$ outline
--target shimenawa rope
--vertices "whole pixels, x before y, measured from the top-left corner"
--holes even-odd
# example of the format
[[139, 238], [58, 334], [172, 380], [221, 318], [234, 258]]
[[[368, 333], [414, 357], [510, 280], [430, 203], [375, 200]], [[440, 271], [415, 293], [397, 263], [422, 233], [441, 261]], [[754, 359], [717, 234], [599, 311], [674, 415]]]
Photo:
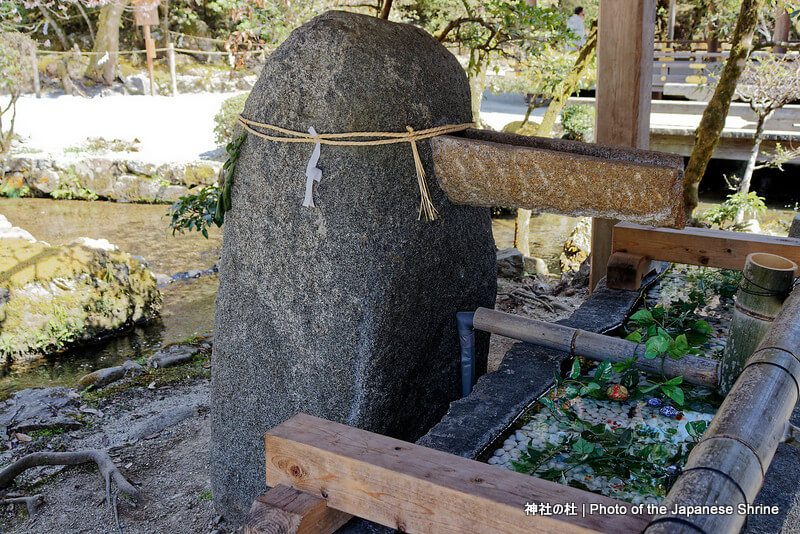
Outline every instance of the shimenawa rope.
[[[339, 146], [376, 146], [400, 143], [410, 143], [414, 160], [421, 200], [418, 220], [424, 215], [426, 220], [431, 221], [438, 217], [438, 213], [431, 200], [423, 165], [421, 161], [416, 143], [418, 141], [465, 130], [475, 125], [471, 123], [467, 123], [447, 125], [420, 130], [414, 130], [411, 126], [407, 126], [407, 132], [354, 132], [319, 134], [315, 135], [309, 133], [295, 131], [268, 124], [256, 122], [239, 115], [237, 119], [246, 132], [267, 140], [279, 142], [294, 143], [316, 143]], [[272, 135], [256, 130], [255, 128], [273, 131], [284, 135]], [[367, 140], [363, 140], [359, 138], [374, 138]]]

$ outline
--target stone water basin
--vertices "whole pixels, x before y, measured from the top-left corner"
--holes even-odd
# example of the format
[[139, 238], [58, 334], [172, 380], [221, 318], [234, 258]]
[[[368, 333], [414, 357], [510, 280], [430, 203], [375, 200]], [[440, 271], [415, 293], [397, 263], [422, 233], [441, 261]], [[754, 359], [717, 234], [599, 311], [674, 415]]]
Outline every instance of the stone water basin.
[[[490, 464], [530, 474], [636, 504], [658, 504], [663, 499], [705, 426], [711, 421], [722, 399], [711, 388], [683, 387], [687, 397], [682, 407], [656, 391], [622, 401], [586, 396], [567, 400], [563, 388], [553, 388], [543, 397], [553, 402], [541, 401], [521, 416], [512, 431], [504, 434], [506, 440], [495, 442], [484, 459]], [[731, 293], [737, 279], [717, 269], [677, 265], [671, 267], [657, 283], [644, 294], [645, 305], [651, 309], [656, 306], [669, 307], [688, 300], [690, 292], [701, 293], [706, 303], [698, 309], [698, 316], [707, 321], [712, 329], [708, 340], [699, 347], [700, 354], [712, 358], [720, 358], [725, 345], [733, 307]], [[576, 418], [588, 425], [599, 425], [619, 436], [628, 429], [632, 436], [630, 452], [657, 445], [656, 453], [644, 457], [649, 466], [634, 475], [625, 468], [614, 470], [621, 463], [610, 459], [597, 470], [585, 462], [579, 462], [575, 444], [586, 431], [585, 425], [573, 423]], [[583, 377], [588, 377], [596, 363], [582, 361]], [[609, 379], [608, 384], [618, 383], [620, 376], [615, 374]], [[646, 377], [640, 374], [640, 384]]]
[[[487, 463], [513, 470], [523, 470], [519, 463], [529, 448], [548, 456], [532, 474], [553, 480], [635, 504], [658, 504], [666, 494], [668, 479], [678, 473], [679, 465], [672, 467], [672, 463], [649, 457], [653, 464], [650, 477], [627, 477], [622, 473], [597, 473], [591, 466], [571, 463], [568, 456], [573, 453], [572, 445], [581, 437], [581, 429], [572, 426], [546, 406], [539, 404], [520, 419], [526, 421], [504, 440], [501, 446], [494, 450]], [[648, 402], [652, 397], [631, 401], [618, 402], [585, 397], [568, 400], [568, 410], [590, 425], [602, 425], [610, 431], [630, 430], [633, 435], [632, 450], [651, 444], [660, 444], [664, 457], [684, 456], [697, 439], [687, 430], [687, 423], [698, 421], [709, 423], [717, 409], [710, 403], [694, 402], [695, 409], [676, 407], [677, 414], [673, 416], [662, 415], [661, 408], [672, 405], [659, 400], [661, 405], [654, 401]], [[553, 390], [548, 396], [560, 404], [564, 402], [559, 392]], [[699, 393], [712, 393], [708, 390]]]

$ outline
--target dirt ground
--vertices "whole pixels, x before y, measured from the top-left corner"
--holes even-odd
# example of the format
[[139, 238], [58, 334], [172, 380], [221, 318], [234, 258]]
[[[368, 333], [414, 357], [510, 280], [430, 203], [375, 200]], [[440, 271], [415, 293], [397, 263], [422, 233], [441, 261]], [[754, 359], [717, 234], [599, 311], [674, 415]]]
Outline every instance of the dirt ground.
[[[225, 524], [216, 519], [211, 502], [211, 489], [207, 466], [209, 435], [208, 414], [209, 380], [201, 379], [192, 384], [170, 388], [152, 394], [147, 390], [129, 393], [101, 408], [104, 413], [100, 423], [81, 431], [54, 437], [42, 447], [41, 437], [27, 444], [31, 450], [52, 447], [57, 448], [67, 440], [67, 450], [79, 450], [83, 448], [108, 447], [114, 461], [125, 477], [137, 486], [143, 497], [138, 504], [123, 498], [119, 499], [119, 517], [124, 533], [172, 533], [177, 534], [226, 532]], [[37, 493], [44, 495], [45, 502], [33, 519], [28, 519], [23, 506], [13, 512], [6, 507], [0, 526], [3, 533], [118, 533], [110, 508], [103, 500], [105, 484], [93, 464], [78, 467], [30, 469], [24, 478], [36, 486], [29, 489], [22, 485], [25, 495]], [[174, 412], [185, 413], [181, 407], [191, 407], [191, 416], [175, 424]], [[137, 440], [132, 435], [155, 431]], [[158, 426], [171, 425], [158, 432]]]

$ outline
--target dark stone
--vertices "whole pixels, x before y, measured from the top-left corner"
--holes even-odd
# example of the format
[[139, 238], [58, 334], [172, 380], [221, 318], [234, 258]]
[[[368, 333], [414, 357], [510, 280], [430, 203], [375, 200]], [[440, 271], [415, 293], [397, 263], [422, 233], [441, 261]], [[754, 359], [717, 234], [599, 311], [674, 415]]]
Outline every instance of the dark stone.
[[52, 388], [39, 388], [22, 390], [15, 393], [0, 407], [0, 427], [4, 428], [8, 433], [17, 432], [25, 433], [48, 428], [58, 427], [73, 430], [79, 428], [82, 424], [76, 419], [80, 416], [77, 408], [81, 405], [77, 400], [69, 395], [70, 390], [64, 387], [54, 387]]
[[515, 248], [509, 248], [497, 251], [496, 255], [497, 275], [501, 277], [510, 278], [515, 278], [523, 275], [524, 267], [524, 257], [522, 253]]
[[192, 345], [172, 345], [152, 355], [148, 361], [149, 366], [155, 368], [163, 368], [183, 364], [191, 361], [193, 357], [199, 353], [201, 349]]
[[94, 390], [103, 388], [108, 385], [121, 379], [126, 375], [126, 368], [122, 366], [117, 366], [113, 367], [99, 369], [80, 378], [78, 382], [80, 389]]
[[[310, 144], [270, 142], [251, 135], [244, 141], [233, 184], [233, 209], [226, 215], [219, 291], [217, 295], [212, 376], [213, 398], [210, 472], [216, 510], [239, 523], [255, 498], [265, 490], [263, 432], [300, 412], [412, 441], [437, 422], [460, 392], [459, 348], [455, 320], [456, 312], [494, 304], [496, 288], [495, 252], [488, 209], [452, 205], [436, 184], [429, 141], [418, 143], [432, 198], [441, 218], [433, 222], [418, 221], [419, 195], [411, 148], [407, 143], [365, 147], [323, 146], [318, 166], [324, 175], [314, 186], [315, 209], [303, 207], [306, 167], [313, 148]], [[465, 73], [455, 58], [429, 35], [416, 27], [344, 12], [328, 12], [298, 29], [270, 56], [245, 106], [245, 115], [254, 120], [303, 132], [312, 126], [319, 132], [402, 131], [467, 122], [471, 119], [469, 89]], [[487, 343], [480, 343], [480, 365], [485, 369]]]

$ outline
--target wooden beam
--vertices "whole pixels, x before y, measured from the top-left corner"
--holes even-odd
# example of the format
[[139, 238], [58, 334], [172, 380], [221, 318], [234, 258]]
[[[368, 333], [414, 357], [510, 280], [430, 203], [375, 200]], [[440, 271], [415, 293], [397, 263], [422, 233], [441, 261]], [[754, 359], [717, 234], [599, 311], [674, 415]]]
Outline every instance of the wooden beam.
[[244, 534], [332, 534], [353, 516], [328, 507], [325, 499], [311, 495], [285, 485], [277, 485], [259, 497], [255, 500], [245, 521], [244, 528]]
[[683, 158], [675, 155], [572, 141], [477, 130], [468, 130], [460, 136], [440, 136], [431, 139], [436, 179], [452, 203], [491, 207], [514, 207], [562, 215], [604, 217], [659, 226], [683, 227], [685, 221], [682, 196]]
[[641, 285], [643, 279], [651, 269], [651, 260], [644, 256], [640, 255], [623, 252], [614, 252], [611, 256], [608, 263], [606, 284], [608, 288], [632, 291], [638, 291]]
[[613, 251], [640, 255], [656, 261], [663, 261], [736, 270], [743, 270], [746, 258], [750, 253], [763, 252], [778, 255], [800, 264], [800, 239], [698, 228], [686, 228], [682, 230], [649, 227], [628, 223], [619, 223], [614, 228]]
[[[495, 534], [533, 532], [559, 534], [601, 532], [641, 532], [649, 517], [630, 513], [630, 504], [501, 468], [302, 414], [298, 414], [265, 434], [267, 485], [287, 484], [308, 493], [324, 497], [330, 507], [409, 533], [474, 534], [491, 532]], [[525, 515], [525, 503], [575, 503], [578, 515]], [[598, 506], [624, 506], [628, 514], [613, 515], [596, 511]]]
[[[601, 0], [599, 6], [596, 123], [596, 143], [646, 149], [649, 145], [649, 128], [653, 62], [655, 11], [655, 0], [642, 0], [634, 2], [627, 0]], [[606, 274], [606, 268], [611, 252], [612, 229], [613, 223], [607, 220], [596, 220], [592, 227], [590, 291]]]

